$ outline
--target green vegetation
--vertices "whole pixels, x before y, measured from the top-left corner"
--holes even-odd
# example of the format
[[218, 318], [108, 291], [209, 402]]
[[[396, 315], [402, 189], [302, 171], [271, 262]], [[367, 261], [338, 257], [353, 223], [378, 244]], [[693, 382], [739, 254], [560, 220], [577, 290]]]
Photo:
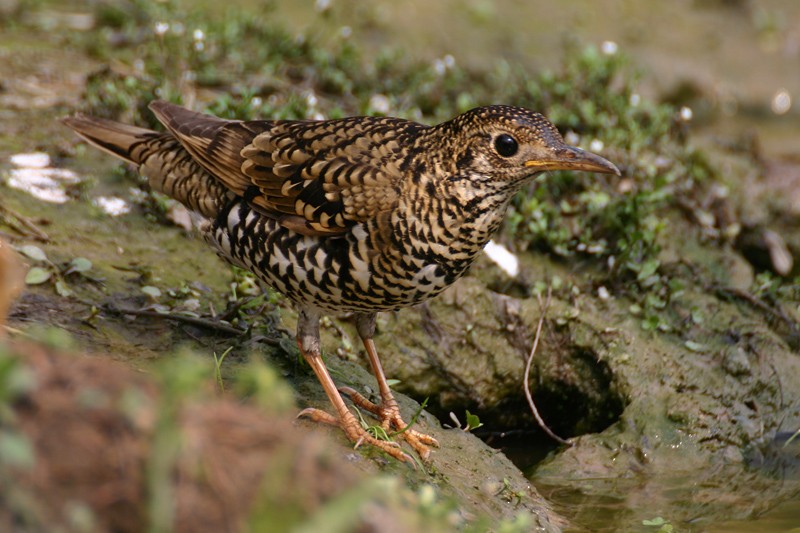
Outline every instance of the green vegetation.
[[66, 263], [58, 264], [52, 262], [41, 248], [33, 245], [24, 245], [17, 250], [35, 264], [29, 270], [25, 278], [26, 285], [37, 285], [52, 282], [57, 293], [61, 296], [67, 297], [73, 294], [67, 282], [68, 277], [82, 278], [92, 281], [99, 281], [88, 273], [92, 267], [91, 261], [83, 257], [77, 257]]
[[649, 527], [657, 527], [660, 529], [654, 530], [658, 533], [673, 533], [674, 528], [670, 522], [659, 516], [652, 519], [647, 519], [642, 521], [642, 525]]
[[462, 431], [466, 432], [470, 432], [483, 426], [484, 424], [481, 422], [479, 417], [467, 410], [465, 412], [465, 418], [466, 420], [463, 426], [457, 416], [452, 412], [450, 412], [450, 419], [455, 423], [455, 427], [462, 429]]

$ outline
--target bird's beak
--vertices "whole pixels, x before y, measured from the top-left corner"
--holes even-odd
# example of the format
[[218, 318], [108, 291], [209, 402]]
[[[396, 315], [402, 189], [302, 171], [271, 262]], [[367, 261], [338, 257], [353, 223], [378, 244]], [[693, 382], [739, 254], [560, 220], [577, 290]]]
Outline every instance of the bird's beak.
[[583, 171], [621, 175], [619, 169], [611, 162], [599, 156], [576, 147], [563, 144], [552, 150], [552, 156], [546, 158], [526, 161], [524, 165], [537, 171], [556, 170], [570, 170]]

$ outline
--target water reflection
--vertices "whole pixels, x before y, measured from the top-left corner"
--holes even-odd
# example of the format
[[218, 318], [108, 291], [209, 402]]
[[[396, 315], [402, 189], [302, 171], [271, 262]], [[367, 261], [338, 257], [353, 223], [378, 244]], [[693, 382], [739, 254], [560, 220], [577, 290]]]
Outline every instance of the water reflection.
[[699, 471], [684, 471], [676, 462], [674, 475], [667, 472], [655, 473], [644, 472], [624, 478], [592, 478], [574, 479], [534, 476], [535, 487], [553, 504], [556, 511], [568, 518], [576, 527], [599, 532], [634, 531], [658, 531], [659, 527], [647, 526], [643, 523], [660, 516], [677, 531], [745, 532], [785, 532], [800, 525], [800, 438], [786, 444], [791, 434], [787, 432], [762, 448], [754, 448], [746, 458], [748, 468], [743, 470], [739, 464], [718, 464]]

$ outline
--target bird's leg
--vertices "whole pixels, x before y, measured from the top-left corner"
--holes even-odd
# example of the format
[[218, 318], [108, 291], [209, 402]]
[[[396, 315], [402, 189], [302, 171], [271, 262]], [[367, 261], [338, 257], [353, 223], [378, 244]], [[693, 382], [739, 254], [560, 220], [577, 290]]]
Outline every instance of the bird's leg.
[[310, 311], [300, 310], [298, 317], [297, 342], [301, 353], [311, 367], [337, 412], [338, 418], [324, 411], [313, 408], [307, 408], [299, 413], [297, 417], [307, 417], [315, 421], [338, 426], [342, 428], [349, 439], [354, 442], [356, 447], [364, 443], [377, 447], [398, 460], [414, 464], [413, 459], [401, 450], [397, 443], [375, 439], [366, 431], [345, 404], [328, 371], [321, 356], [319, 329], [319, 313]]
[[373, 339], [375, 328], [376, 313], [362, 314], [356, 316], [356, 326], [367, 352], [373, 372], [377, 381], [381, 398], [381, 405], [376, 405], [356, 391], [348, 387], [344, 387], [339, 390], [348, 395], [354, 404], [369, 411], [378, 417], [384, 430], [388, 432], [394, 428], [398, 435], [407, 441], [422, 459], [427, 459], [430, 454], [429, 446], [438, 446], [438, 442], [432, 437], [409, 428], [402, 418], [398, 404], [391, 391], [382, 368]]

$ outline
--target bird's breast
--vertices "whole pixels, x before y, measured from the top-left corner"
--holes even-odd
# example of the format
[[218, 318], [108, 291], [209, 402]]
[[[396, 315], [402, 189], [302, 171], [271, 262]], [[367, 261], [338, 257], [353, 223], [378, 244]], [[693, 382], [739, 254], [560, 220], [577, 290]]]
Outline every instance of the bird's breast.
[[440, 293], [465, 273], [485, 243], [484, 238], [467, 238], [459, 232], [465, 230], [474, 233], [474, 228], [456, 228], [426, 221], [417, 216], [403, 217], [398, 214], [390, 219], [391, 228], [382, 227], [375, 219], [355, 226], [342, 237], [317, 237], [299, 234], [282, 226], [279, 222], [252, 209], [243, 200], [223, 209], [216, 220], [206, 226], [205, 236], [227, 260], [252, 272], [264, 282], [294, 301], [332, 312], [352, 311], [367, 312], [394, 310], [422, 302]]

